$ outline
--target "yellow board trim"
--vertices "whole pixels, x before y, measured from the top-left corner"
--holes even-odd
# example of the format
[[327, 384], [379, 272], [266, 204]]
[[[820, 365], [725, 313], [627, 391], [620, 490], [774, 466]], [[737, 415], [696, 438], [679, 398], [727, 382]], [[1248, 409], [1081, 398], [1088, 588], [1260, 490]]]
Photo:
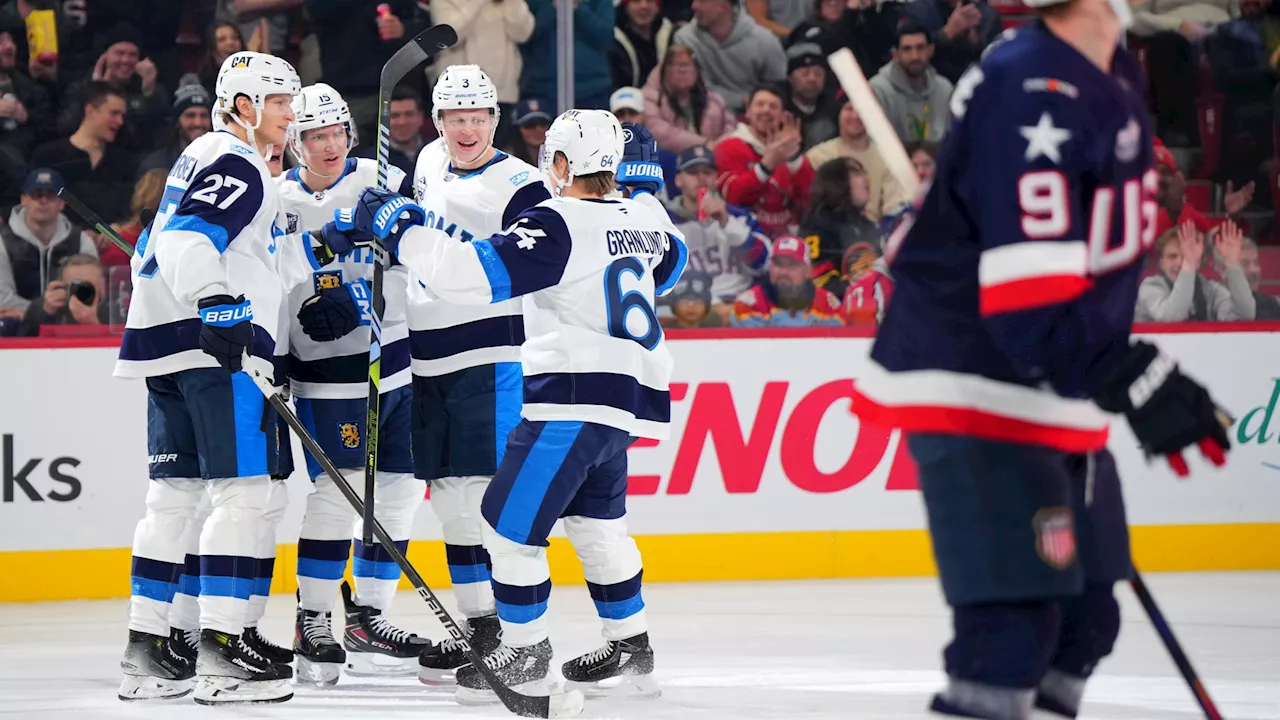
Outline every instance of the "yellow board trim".
[[[731, 581], [924, 576], [937, 574], [926, 530], [882, 530], [637, 536], [644, 561], [646, 582]], [[1280, 523], [1152, 526], [1130, 528], [1135, 564], [1145, 572], [1280, 570]], [[130, 549], [0, 552], [0, 602], [21, 602], [121, 598], [129, 595]], [[450, 587], [442, 541], [418, 541], [411, 544], [409, 557], [432, 589]], [[554, 584], [577, 584], [584, 580], [574, 551], [564, 538], [553, 538], [548, 554]], [[296, 588], [296, 545], [279, 545], [272, 593], [292, 593]], [[400, 588], [411, 589], [402, 578]]]

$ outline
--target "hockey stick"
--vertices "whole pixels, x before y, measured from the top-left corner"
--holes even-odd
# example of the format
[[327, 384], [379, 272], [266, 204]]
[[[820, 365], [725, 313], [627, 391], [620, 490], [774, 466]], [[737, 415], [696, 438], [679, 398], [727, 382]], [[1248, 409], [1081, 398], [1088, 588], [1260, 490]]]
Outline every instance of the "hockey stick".
[[[381, 334], [385, 308], [383, 293], [384, 266], [388, 262], [385, 247], [379, 239], [376, 243], [371, 292], [373, 311], [370, 333], [369, 366], [369, 379], [366, 426], [366, 465], [364, 471], [365, 496], [369, 501], [362, 512], [362, 541], [366, 547], [371, 545], [373, 538], [376, 474], [379, 439], [381, 360]], [[404, 76], [432, 55], [453, 46], [458, 40], [456, 32], [451, 26], [442, 24], [427, 28], [394, 53], [383, 66], [380, 77], [379, 94], [378, 136], [376, 149], [377, 185], [380, 189], [388, 189], [391, 97], [395, 88]]]
[[[76, 197], [65, 187], [59, 190], [58, 194], [75, 213], [123, 252], [131, 258], [134, 254], [134, 247], [130, 245], [95, 213]], [[142, 223], [144, 227], [151, 221], [147, 220]], [[144, 211], [144, 215], [149, 211]]]
[[1172, 631], [1171, 627], [1156, 604], [1142, 577], [1135, 568], [1129, 583], [1135, 593], [1183, 678], [1188, 685], [1207, 720], [1222, 720], [1222, 715], [1208, 694], [1198, 675]]
[[[574, 717], [582, 712], [585, 700], [581, 692], [574, 690], [549, 696], [528, 696], [516, 692], [502, 683], [469, 643], [461, 628], [451, 617], [435, 594], [426, 584], [378, 521], [374, 519], [371, 525], [372, 531], [386, 553], [391, 557], [451, 636], [464, 650], [471, 663], [481, 674], [507, 709], [521, 717], [550, 718]], [[356, 511], [363, 514], [367, 506], [374, 504], [363, 502], [317, 442], [308, 432], [281, 393], [261, 371], [251, 368], [247, 352], [242, 366], [267, 399], [269, 403], [299, 437], [306, 449], [316, 460]]]

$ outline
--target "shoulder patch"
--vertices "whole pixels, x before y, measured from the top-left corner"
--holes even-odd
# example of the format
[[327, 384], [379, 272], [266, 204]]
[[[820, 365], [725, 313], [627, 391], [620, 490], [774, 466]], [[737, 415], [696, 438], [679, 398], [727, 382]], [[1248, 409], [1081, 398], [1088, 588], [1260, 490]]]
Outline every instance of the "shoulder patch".
[[510, 177], [509, 180], [513, 186], [519, 186], [528, 180], [530, 173], [525, 171]]
[[229, 146], [230, 150], [239, 154], [248, 156], [253, 155], [255, 151], [247, 146], [239, 143], [233, 143]]
[[1079, 92], [1076, 86], [1066, 81], [1053, 78], [1028, 78], [1022, 82], [1023, 91], [1028, 93], [1043, 92], [1058, 93], [1074, 99], [1078, 98]]

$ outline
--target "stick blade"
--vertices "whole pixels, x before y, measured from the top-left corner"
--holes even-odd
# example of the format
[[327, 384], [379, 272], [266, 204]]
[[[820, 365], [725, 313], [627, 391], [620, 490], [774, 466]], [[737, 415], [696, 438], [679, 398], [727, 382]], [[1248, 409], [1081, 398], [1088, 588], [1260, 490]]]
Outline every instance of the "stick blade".
[[382, 68], [380, 89], [397, 84], [401, 78], [417, 65], [427, 60], [431, 56], [456, 44], [458, 37], [455, 29], [447, 24], [440, 24], [425, 29], [395, 52]]
[[429, 54], [434, 54], [447, 49], [456, 44], [458, 40], [457, 32], [452, 26], [445, 24], [440, 24], [427, 29], [414, 38], [414, 42], [423, 50]]

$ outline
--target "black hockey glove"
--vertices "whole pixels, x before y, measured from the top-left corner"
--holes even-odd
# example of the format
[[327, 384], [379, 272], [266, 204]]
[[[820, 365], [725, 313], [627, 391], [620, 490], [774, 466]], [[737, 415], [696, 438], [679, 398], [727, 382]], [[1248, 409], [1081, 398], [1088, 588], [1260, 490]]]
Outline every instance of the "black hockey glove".
[[620, 124], [623, 130], [624, 148], [623, 158], [617, 173], [616, 180], [621, 187], [629, 190], [633, 195], [638, 192], [647, 192], [655, 195], [663, 188], [664, 178], [656, 141], [650, 132], [641, 124], [628, 122]]
[[299, 322], [305, 334], [313, 340], [319, 342], [329, 342], [345, 336], [360, 326], [370, 324], [372, 308], [368, 284], [361, 279], [353, 283], [344, 283], [341, 287], [324, 289], [303, 302], [298, 313]]
[[242, 369], [242, 356], [253, 340], [252, 307], [243, 295], [234, 298], [226, 294], [212, 296], [198, 301], [198, 312], [202, 322], [199, 340], [201, 350], [210, 355], [225, 369], [232, 374]]
[[1103, 410], [1124, 414], [1147, 457], [1165, 456], [1174, 472], [1181, 477], [1189, 476], [1189, 468], [1181, 451], [1195, 444], [1208, 460], [1218, 467], [1224, 465], [1230, 444], [1227, 429], [1233, 421], [1211, 398], [1204, 387], [1181, 373], [1175, 361], [1148, 342], [1135, 341], [1118, 371], [1107, 381], [1094, 399]]

